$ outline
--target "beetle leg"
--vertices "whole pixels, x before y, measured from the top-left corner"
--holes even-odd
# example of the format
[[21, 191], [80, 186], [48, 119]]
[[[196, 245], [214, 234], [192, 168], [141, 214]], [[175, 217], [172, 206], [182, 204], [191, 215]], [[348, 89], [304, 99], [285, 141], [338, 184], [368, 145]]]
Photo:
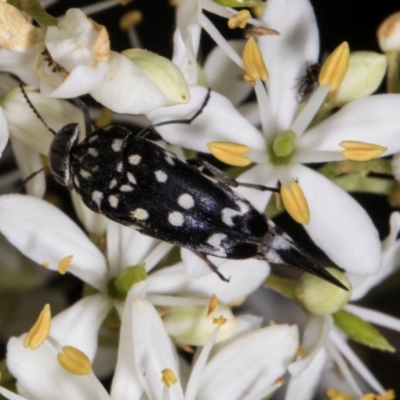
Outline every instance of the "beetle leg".
[[230, 282], [230, 278], [227, 278], [225, 277], [219, 272], [218, 267], [213, 264], [207, 257], [207, 256], [201, 253], [194, 252], [197, 256], [206, 262], [209, 267], [213, 272], [217, 274], [220, 279], [226, 282]]
[[210, 163], [202, 159], [198, 158], [196, 159], [187, 160], [188, 163], [196, 167], [200, 170], [204, 169], [220, 179], [224, 183], [229, 186], [234, 187], [246, 187], [262, 191], [269, 191], [273, 192], [278, 193], [280, 192], [279, 188], [274, 188], [256, 184], [249, 183], [239, 182], [229, 176], [221, 170]]

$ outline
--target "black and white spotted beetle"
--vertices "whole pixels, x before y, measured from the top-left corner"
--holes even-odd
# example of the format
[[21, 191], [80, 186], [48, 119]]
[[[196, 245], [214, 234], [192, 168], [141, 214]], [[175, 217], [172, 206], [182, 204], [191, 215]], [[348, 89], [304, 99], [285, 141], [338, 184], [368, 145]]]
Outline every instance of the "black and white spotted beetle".
[[314, 63], [307, 67], [305, 75], [300, 78], [298, 86], [299, 86], [296, 96], [296, 102], [300, 103], [304, 102], [312, 93], [318, 84], [318, 79], [321, 68], [321, 65], [318, 63]]
[[[51, 145], [49, 156], [50, 169], [56, 181], [72, 190], [76, 190], [90, 209], [126, 226], [131, 227], [146, 235], [189, 249], [204, 260], [223, 280], [228, 280], [219, 273], [217, 267], [207, 259], [207, 255], [238, 260], [252, 258], [262, 259], [273, 263], [284, 264], [306, 271], [347, 290], [338, 280], [314, 261], [287, 235], [243, 198], [233, 192], [230, 186], [245, 186], [263, 190], [277, 190], [261, 186], [237, 182], [212, 165], [202, 160], [197, 160], [191, 164], [180, 159], [173, 153], [144, 138], [148, 132], [161, 125], [176, 123], [190, 124], [203, 110], [208, 101], [210, 90], [203, 105], [190, 119], [169, 121], [149, 126], [136, 136], [129, 129], [114, 125], [91, 132], [81, 143], [77, 144], [79, 129], [78, 123], [68, 124], [56, 133]], [[199, 168], [204, 168], [220, 178], [222, 183], [210, 179], [201, 173]], [[92, 130], [86, 106], [79, 101], [84, 110], [87, 133]], [[23, 94], [39, 118], [44, 122], [27, 97]]]

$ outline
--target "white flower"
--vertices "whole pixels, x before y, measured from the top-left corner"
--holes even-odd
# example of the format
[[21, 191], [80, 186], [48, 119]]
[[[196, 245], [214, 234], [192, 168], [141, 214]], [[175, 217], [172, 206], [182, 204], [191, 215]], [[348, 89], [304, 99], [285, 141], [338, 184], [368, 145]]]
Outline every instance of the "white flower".
[[[64, 345], [74, 346], [85, 353], [91, 361], [91, 350], [96, 341], [90, 323], [98, 324], [107, 308], [103, 302], [103, 308], [93, 307], [96, 303], [92, 296], [81, 301], [53, 319], [50, 335], [40, 347], [34, 350], [23, 348], [24, 335], [19, 338], [12, 338], [8, 345], [7, 362], [11, 372], [18, 380], [19, 391], [29, 398], [44, 400], [54, 398], [61, 388], [65, 387], [64, 399], [85, 399], [89, 398], [112, 399], [140, 399], [145, 391], [145, 398], [158, 399], [207, 399], [211, 398], [248, 399], [260, 399], [276, 390], [284, 381], [277, 381], [284, 373], [288, 364], [295, 355], [298, 344], [298, 332], [296, 326], [278, 325], [259, 329], [257, 319], [243, 319], [243, 331], [228, 342], [212, 347], [223, 320], [219, 321], [203, 348], [200, 350], [189, 377], [184, 361], [180, 360], [164, 328], [163, 323], [155, 308], [142, 295], [143, 283], [130, 290], [123, 312], [118, 360], [110, 395], [106, 393], [104, 389], [91, 372], [83, 376], [77, 376], [62, 368], [56, 358], [60, 347]], [[92, 307], [80, 307], [82, 302], [88, 303]], [[0, 388], [0, 393], [8, 395], [5, 389]], [[74, 323], [78, 317], [80, 323]], [[86, 330], [89, 334], [83, 335]]]
[[[305, 400], [312, 398], [320, 380], [323, 370], [322, 366], [327, 362], [327, 354], [336, 362], [344, 375], [348, 384], [355, 395], [362, 396], [363, 392], [358, 385], [346, 363], [345, 359], [376, 393], [384, 393], [384, 388], [366, 367], [360, 359], [347, 343], [347, 337], [333, 323], [331, 316], [319, 316], [309, 313], [307, 325], [304, 331], [302, 343], [306, 356], [290, 365], [289, 370], [293, 377], [289, 382], [286, 399], [292, 399], [294, 393], [303, 393], [301, 398]], [[350, 301], [356, 301], [365, 296], [373, 287], [377, 285], [399, 268], [399, 262], [400, 240], [396, 240], [400, 230], [400, 213], [396, 212], [392, 214], [390, 221], [391, 227], [389, 235], [383, 242], [383, 252], [381, 268], [378, 273], [371, 277], [366, 277], [361, 275], [349, 274], [349, 278], [352, 282], [353, 289]], [[351, 304], [347, 304], [343, 309], [366, 321], [400, 332], [400, 320], [382, 313]], [[390, 350], [388, 345], [385, 350]]]
[[[278, 179], [284, 184], [297, 179], [306, 199], [310, 212], [310, 223], [304, 227], [315, 243], [338, 265], [350, 272], [372, 274], [376, 272], [380, 264], [380, 245], [376, 230], [366, 212], [353, 198], [327, 179], [303, 164], [341, 160], [345, 159], [340, 144], [345, 141], [377, 144], [388, 148], [384, 155], [396, 153], [400, 148], [396, 133], [400, 122], [400, 115], [396, 111], [400, 105], [400, 95], [380, 95], [363, 98], [349, 103], [336, 113], [310, 129], [306, 130], [328, 90], [325, 86], [318, 89], [300, 113], [296, 100], [297, 84], [307, 65], [317, 61], [319, 44], [314, 14], [308, 1], [279, 1], [271, 0], [261, 21], [267, 26], [273, 26], [280, 32], [280, 36], [266, 36], [259, 39], [261, 51], [270, 75], [267, 85], [268, 94], [260, 82], [255, 85], [259, 102], [262, 127], [262, 134], [251, 128], [246, 128], [243, 121], [241, 129], [236, 129], [235, 122], [238, 118], [232, 109], [215, 94], [211, 93], [211, 100], [201, 116], [189, 126], [162, 126], [158, 130], [167, 141], [200, 151], [207, 151], [207, 144], [214, 141], [227, 141], [250, 146], [249, 159], [260, 164], [240, 176], [239, 181], [275, 186]], [[198, 107], [200, 88], [191, 88], [192, 100], [188, 106], [182, 105], [152, 112], [148, 115], [154, 122], [185, 117]], [[281, 158], [275, 154], [272, 146], [286, 131], [292, 131], [291, 150], [287, 156]], [[243, 194], [260, 210], [264, 209], [271, 194], [240, 188], [239, 192]]]

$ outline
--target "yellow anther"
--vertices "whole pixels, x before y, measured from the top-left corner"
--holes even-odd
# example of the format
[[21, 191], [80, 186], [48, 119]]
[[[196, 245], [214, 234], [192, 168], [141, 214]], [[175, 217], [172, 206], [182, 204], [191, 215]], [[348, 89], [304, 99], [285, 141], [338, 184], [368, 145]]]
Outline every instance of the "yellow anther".
[[51, 325], [51, 314], [50, 305], [46, 304], [35, 323], [29, 331], [24, 339], [23, 346], [27, 348], [28, 346], [32, 350], [34, 350], [40, 346], [46, 339], [50, 331]]
[[340, 85], [344, 77], [347, 70], [350, 54], [349, 46], [347, 42], [344, 42], [336, 48], [329, 56], [322, 67], [321, 71], [319, 75], [319, 84], [322, 86], [329, 84], [329, 91], [333, 91], [337, 89]]
[[72, 346], [64, 346], [62, 349], [64, 353], [57, 353], [57, 359], [60, 365], [66, 370], [72, 374], [81, 376], [89, 374], [92, 370], [92, 366], [90, 360], [85, 353], [76, 348]]
[[207, 144], [207, 145], [212, 155], [221, 161], [229, 165], [243, 167], [251, 164], [251, 160], [242, 155], [250, 152], [251, 148], [248, 146], [230, 142], [211, 142]]
[[216, 295], [214, 293], [211, 298], [208, 306], [208, 310], [207, 315], [209, 315], [214, 311], [218, 304], [218, 299]]
[[276, 324], [277, 323], [273, 320], [270, 320], [268, 324], [268, 326], [275, 326]]
[[177, 378], [175, 374], [172, 370], [167, 368], [161, 371], [162, 372], [162, 376], [161, 380], [168, 388], [177, 383]]
[[265, 5], [259, 5], [261, 6], [252, 7], [252, 14], [257, 18], [261, 17], [265, 9]]
[[377, 35], [378, 38], [389, 38], [393, 36], [396, 32], [397, 29], [399, 29], [400, 19], [400, 12], [396, 12], [385, 19], [378, 28]]
[[304, 357], [306, 355], [306, 351], [304, 347], [303, 346], [299, 346], [297, 349], [296, 354], [298, 356]]
[[294, 181], [289, 181], [289, 188], [283, 185], [282, 184], [280, 192], [282, 199], [283, 203], [287, 211], [295, 221], [301, 224], [306, 225], [310, 222], [310, 212], [307, 201], [303, 192], [301, 188], [298, 183]]
[[243, 62], [246, 73], [244, 77], [248, 82], [254, 85], [257, 80], [260, 79], [266, 81], [269, 76], [261, 52], [257, 43], [254, 38], [250, 37], [248, 40], [243, 51]]
[[113, 120], [113, 114], [111, 110], [107, 108], [103, 107], [100, 112], [100, 114], [98, 118], [94, 121], [95, 125], [98, 128], [102, 128], [111, 125]]
[[134, 10], [126, 13], [120, 18], [119, 25], [120, 29], [124, 31], [132, 27], [136, 26], [141, 22], [143, 18], [143, 14], [139, 11], [138, 10]]
[[49, 267], [49, 263], [45, 261], [40, 264], [45, 268], [48, 268]]
[[366, 394], [359, 399], [361, 400], [376, 400], [376, 395], [372, 393], [368, 393]]
[[326, 398], [330, 400], [351, 400], [354, 398], [349, 393], [343, 392], [333, 388], [327, 388], [325, 392]]
[[275, 36], [280, 35], [280, 32], [276, 30], [264, 27], [254, 27], [252, 28], [247, 30], [245, 34], [245, 38], [248, 39], [251, 37], [255, 37], [266, 36], [270, 35]]
[[222, 316], [221, 316], [217, 318], [214, 318], [213, 320], [213, 324], [220, 325], [220, 326], [224, 325], [227, 321], [227, 319]]
[[286, 380], [282, 378], [277, 378], [275, 381], [276, 384], [278, 384], [282, 385], [286, 383]]
[[388, 148], [383, 146], [367, 143], [355, 141], [343, 141], [338, 144], [346, 150], [341, 151], [341, 154], [348, 159], [354, 161], [367, 161], [378, 157], [384, 153]]
[[395, 398], [395, 394], [394, 390], [391, 389], [377, 396], [376, 400], [394, 400]]
[[243, 9], [236, 14], [232, 16], [232, 17], [228, 19], [228, 27], [231, 29], [239, 28], [243, 29], [245, 28], [248, 21], [251, 17], [250, 11]]
[[125, 6], [131, 3], [133, 0], [120, 0], [120, 4], [123, 6]]
[[60, 261], [60, 262], [58, 266], [58, 272], [63, 275], [64, 274], [65, 274], [67, 269], [71, 263], [73, 256], [73, 255], [65, 257]]

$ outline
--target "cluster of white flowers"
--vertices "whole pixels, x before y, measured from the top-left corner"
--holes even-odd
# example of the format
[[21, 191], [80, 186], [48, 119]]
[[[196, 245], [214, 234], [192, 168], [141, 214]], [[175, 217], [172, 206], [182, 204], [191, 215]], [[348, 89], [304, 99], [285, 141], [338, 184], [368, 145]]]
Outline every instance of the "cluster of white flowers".
[[[146, 50], [134, 48], [118, 53], [111, 50], [107, 29], [86, 15], [98, 8], [69, 9], [59, 21], [51, 16], [34, 0], [27, 0], [24, 10], [0, 1], [0, 155], [10, 142], [21, 175], [24, 179], [44, 166], [53, 136], [28, 106], [15, 77], [24, 82], [30, 101], [49, 126], [56, 131], [70, 122], [78, 122], [85, 133], [82, 111], [66, 100], [87, 94], [114, 113], [145, 115], [151, 123], [188, 118], [202, 105], [209, 86], [212, 90], [210, 100], [200, 116], [189, 125], [170, 124], [157, 129], [161, 136], [182, 157], [184, 148], [211, 154], [229, 165], [248, 168], [237, 180], [272, 187], [281, 184], [281, 199], [288, 213], [302, 225], [312, 240], [344, 273], [331, 269], [350, 288], [349, 293], [306, 274], [298, 283], [272, 275], [267, 261], [214, 259], [222, 275], [231, 277], [229, 283], [223, 282], [193, 253], [181, 248], [179, 261], [171, 252], [173, 246], [141, 234], [90, 211], [74, 191], [70, 193], [76, 214], [89, 236], [59, 208], [42, 199], [46, 189], [44, 173], [25, 184], [28, 195], [6, 194], [0, 196], [0, 233], [26, 257], [50, 271], [72, 274], [84, 282], [90, 293], [53, 317], [50, 305], [46, 305], [30, 331], [8, 340], [6, 361], [8, 370], [16, 380], [16, 393], [0, 385], [0, 394], [9, 399], [185, 399], [258, 400], [275, 394], [286, 399], [311, 400], [327, 374], [324, 368], [335, 361], [345, 379], [345, 387], [329, 387], [326, 396], [330, 399], [344, 398], [346, 392], [364, 400], [395, 398], [376, 379], [348, 344], [349, 339], [386, 352], [395, 350], [370, 323], [400, 331], [400, 320], [347, 302], [359, 300], [400, 266], [400, 213], [392, 213], [390, 235], [381, 243], [375, 226], [365, 210], [346, 190], [346, 182], [340, 186], [309, 164], [346, 161], [358, 164], [393, 154], [393, 175], [399, 178], [400, 85], [393, 73], [390, 94], [373, 95], [387, 71], [387, 58], [400, 53], [400, 15], [389, 18], [377, 32], [385, 55], [369, 52], [350, 53], [348, 43], [339, 44], [323, 64], [315, 89], [304, 102], [298, 103], [299, 79], [310, 65], [319, 61], [319, 38], [314, 12], [308, 0], [271, 0], [256, 20], [246, 9], [239, 12], [211, 0], [180, 0], [177, 6], [172, 61]], [[308, 319], [302, 332], [289, 320], [279, 326], [254, 315], [235, 315], [232, 309], [263, 284], [295, 302]], [[202, 11], [207, 11], [228, 19], [230, 27], [252, 26], [248, 40], [227, 41]], [[242, 188], [236, 190], [263, 213], [271, 199], [271, 193]], [[197, 62], [202, 29], [208, 32], [217, 45], [201, 67]], [[114, 374], [109, 393], [98, 379]], [[193, 353], [191, 366], [178, 348]], [[102, 342], [101, 337], [119, 339], [112, 345]], [[99, 2], [100, 8], [111, 7], [116, 1]], [[119, 320], [118, 334], [109, 319]], [[244, 102], [254, 90], [256, 100]], [[130, 38], [136, 38], [133, 27], [129, 25]]]

